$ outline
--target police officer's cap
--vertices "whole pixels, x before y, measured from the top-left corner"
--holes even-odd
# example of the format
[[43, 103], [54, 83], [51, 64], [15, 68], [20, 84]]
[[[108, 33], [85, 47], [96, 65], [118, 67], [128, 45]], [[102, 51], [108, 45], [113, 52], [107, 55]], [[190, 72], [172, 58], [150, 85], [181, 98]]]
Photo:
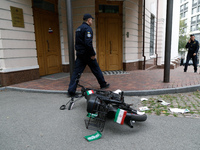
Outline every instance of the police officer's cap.
[[84, 14], [83, 19], [83, 20], [87, 20], [89, 18], [95, 19], [90, 15], [92, 14]]
[[195, 36], [194, 34], [191, 34], [190, 37]]

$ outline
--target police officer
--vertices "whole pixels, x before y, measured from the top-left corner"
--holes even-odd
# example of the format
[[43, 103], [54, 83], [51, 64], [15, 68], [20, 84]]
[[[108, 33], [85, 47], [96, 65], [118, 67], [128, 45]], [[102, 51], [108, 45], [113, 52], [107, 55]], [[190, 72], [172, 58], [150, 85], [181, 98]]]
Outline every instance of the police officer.
[[196, 39], [195, 41], [195, 37], [193, 33], [191, 36], [190, 34], [190, 39], [186, 45], [186, 48], [188, 48], [188, 52], [186, 61], [184, 71], [185, 72], [187, 71], [188, 63], [191, 58], [192, 58], [194, 69], [195, 74], [197, 71], [197, 55], [199, 48], [199, 43]]
[[108, 88], [109, 86], [109, 84], [105, 82], [105, 81], [104, 77], [102, 73], [95, 57], [96, 54], [94, 50], [92, 42], [93, 36], [93, 32], [91, 27], [90, 27], [92, 24], [92, 19], [95, 19], [89, 14], [85, 14], [83, 17], [83, 21], [84, 21], [81, 26], [79, 26], [76, 30], [75, 44], [76, 54], [77, 58], [76, 56], [75, 66], [71, 79], [68, 90], [68, 95], [70, 96], [74, 96], [77, 88], [76, 80], [79, 74], [81, 74], [84, 70], [86, 66], [87, 64], [95, 76], [97, 79], [101, 89]]

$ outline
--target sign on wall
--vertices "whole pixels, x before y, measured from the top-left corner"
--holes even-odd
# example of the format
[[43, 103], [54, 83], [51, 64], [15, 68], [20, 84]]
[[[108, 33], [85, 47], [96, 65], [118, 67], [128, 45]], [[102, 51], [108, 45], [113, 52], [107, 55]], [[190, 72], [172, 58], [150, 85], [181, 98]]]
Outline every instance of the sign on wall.
[[12, 6], [10, 6], [12, 21], [13, 27], [19, 27], [24, 28], [24, 23], [23, 10], [21, 8], [17, 8]]

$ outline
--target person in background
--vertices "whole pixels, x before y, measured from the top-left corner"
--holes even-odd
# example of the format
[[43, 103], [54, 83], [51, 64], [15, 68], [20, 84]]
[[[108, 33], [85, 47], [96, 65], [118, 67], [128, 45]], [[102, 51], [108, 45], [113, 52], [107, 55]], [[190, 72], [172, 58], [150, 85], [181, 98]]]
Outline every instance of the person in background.
[[185, 65], [184, 70], [184, 72], [188, 72], [187, 71], [188, 64], [190, 59], [192, 58], [194, 69], [195, 74], [197, 71], [197, 55], [199, 48], [199, 43], [195, 38], [194, 34], [193, 34], [189, 36], [191, 37], [190, 38], [186, 45], [186, 48], [188, 48], [188, 52]]

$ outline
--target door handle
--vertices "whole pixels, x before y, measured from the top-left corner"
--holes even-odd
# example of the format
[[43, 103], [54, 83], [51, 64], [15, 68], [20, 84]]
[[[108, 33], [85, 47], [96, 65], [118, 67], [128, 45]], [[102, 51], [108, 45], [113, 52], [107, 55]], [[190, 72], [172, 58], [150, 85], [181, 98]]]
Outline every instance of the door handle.
[[49, 41], [47, 40], [48, 51], [49, 53]]
[[112, 42], [110, 40], [110, 54], [112, 54]]

